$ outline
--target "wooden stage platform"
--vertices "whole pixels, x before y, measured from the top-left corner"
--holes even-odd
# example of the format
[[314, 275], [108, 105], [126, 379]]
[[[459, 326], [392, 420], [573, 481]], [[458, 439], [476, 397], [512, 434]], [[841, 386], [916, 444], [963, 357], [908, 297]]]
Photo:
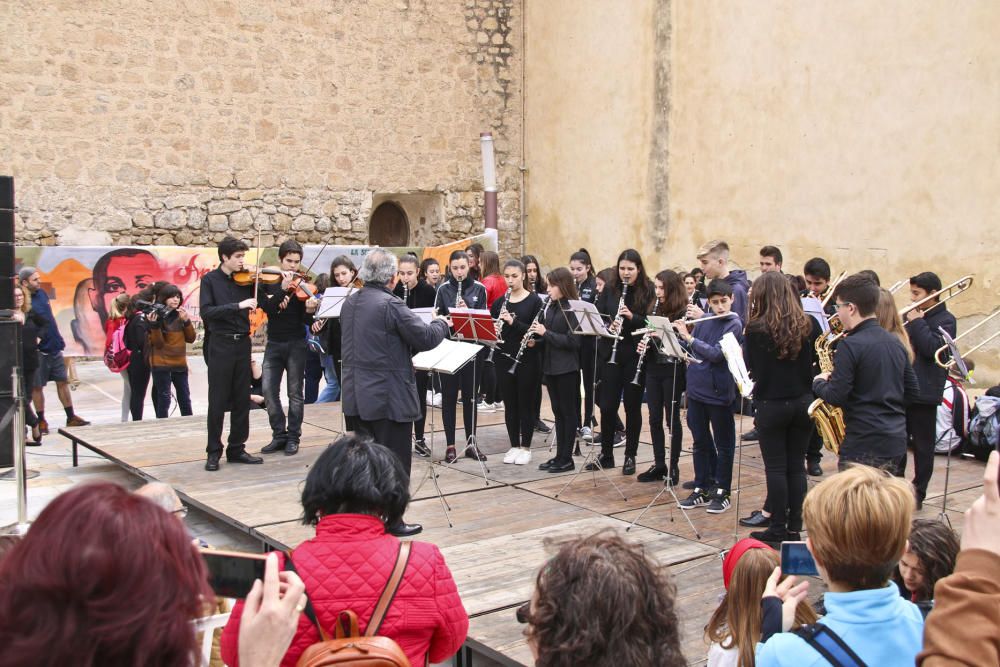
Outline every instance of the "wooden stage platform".
[[[551, 553], [545, 542], [607, 529], [623, 531], [663, 487], [659, 484], [642, 484], [615, 469], [607, 472], [628, 499], [624, 499], [602, 474], [582, 473], [565, 489], [574, 473], [550, 474], [537, 470], [537, 464], [549, 458], [550, 439], [536, 433], [532, 465], [503, 465], [501, 455], [508, 447], [502, 411], [479, 415], [480, 446], [489, 456], [486, 475], [475, 460], [462, 458], [453, 465], [433, 464], [454, 526], [450, 527], [432, 482], [424, 478], [431, 465], [414, 455], [411, 488], [414, 497], [405, 518], [425, 526], [419, 540], [436, 543], [445, 555], [471, 619], [464, 664], [478, 664], [471, 654], [480, 654], [506, 665], [531, 665], [532, 659], [513, 610], [529, 598], [537, 571]], [[223, 465], [218, 473], [204, 472], [205, 417], [197, 416], [59, 430], [61, 434], [144, 479], [170, 483], [186, 502], [261, 540], [262, 548], [289, 549], [312, 536], [312, 528], [301, 524], [300, 491], [309, 467], [342, 430], [339, 404], [307, 405], [300, 450], [297, 456], [270, 455], [261, 466]], [[732, 509], [722, 515], [710, 515], [699, 509], [689, 512], [699, 535], [691, 530], [669, 493], [664, 493], [627, 537], [642, 544], [675, 574], [685, 654], [693, 665], [704, 661], [707, 650], [702, 631], [722, 592], [720, 552], [750, 530], [737, 527], [736, 492]], [[947, 516], [960, 529], [962, 513], [979, 496], [983, 464], [953, 458]], [[763, 465], [756, 442], [742, 448], [742, 472], [734, 471], [734, 485], [740, 492], [739, 515], [746, 515], [761, 505], [765, 492]], [[945, 460], [940, 457], [921, 516], [932, 518], [941, 512]], [[248, 450], [255, 453], [271, 439], [266, 413], [253, 410]], [[648, 428], [643, 432], [637, 460], [639, 473], [653, 461]], [[685, 452], [681, 459], [682, 479], [691, 479], [690, 436], [685, 431]], [[440, 412], [436, 410], [435, 458], [444, 457]], [[835, 459], [827, 454], [822, 465], [827, 475], [835, 471]], [[615, 449], [616, 459], [620, 467], [624, 450]], [[751, 429], [751, 419], [743, 419], [743, 430]], [[545, 404], [542, 418], [551, 417]]]

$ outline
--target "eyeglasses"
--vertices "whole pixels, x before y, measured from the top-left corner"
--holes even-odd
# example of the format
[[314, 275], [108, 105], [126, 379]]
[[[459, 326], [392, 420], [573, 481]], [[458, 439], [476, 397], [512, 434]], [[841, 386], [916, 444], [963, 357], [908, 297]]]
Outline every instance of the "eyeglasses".
[[843, 302], [841, 303], [835, 303], [835, 307], [838, 309], [848, 306], [853, 305], [851, 302]]
[[187, 517], [189, 510], [185, 505], [180, 508], [172, 511], [172, 513], [182, 519]]

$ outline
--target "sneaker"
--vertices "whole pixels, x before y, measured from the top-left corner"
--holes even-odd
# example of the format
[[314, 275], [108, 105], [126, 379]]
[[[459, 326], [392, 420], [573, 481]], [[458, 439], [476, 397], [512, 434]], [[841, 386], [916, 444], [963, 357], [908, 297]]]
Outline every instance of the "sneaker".
[[513, 462], [517, 465], [528, 465], [531, 461], [531, 452], [530, 448], [521, 448], [517, 454], [516, 458]]
[[580, 439], [587, 442], [593, 442], [594, 438], [593, 433], [590, 427], [586, 426], [579, 429], [578, 434]]
[[495, 413], [496, 409], [492, 403], [488, 403], [484, 401], [480, 401], [477, 405], [477, 410], [481, 412], [491, 413]]
[[78, 427], [90, 425], [90, 422], [74, 414], [71, 418], [67, 420], [66, 425], [68, 427]]
[[551, 427], [546, 424], [543, 420], [537, 419], [535, 424], [534, 431], [547, 434], [551, 432]]
[[707, 509], [705, 510], [709, 513], [720, 514], [726, 511], [731, 505], [729, 494], [721, 490], [716, 490], [712, 495]]
[[755, 442], [759, 440], [758, 432], [756, 428], [754, 428], [741, 435], [741, 441], [748, 442]]
[[696, 487], [692, 493], [685, 499], [679, 502], [679, 508], [686, 510], [705, 505], [709, 503], [709, 497], [705, 491], [699, 487]]
[[773, 546], [778, 545], [782, 542], [789, 541], [789, 533], [785, 530], [768, 525], [768, 528], [761, 531], [751, 531], [750, 537]]
[[750, 516], [739, 519], [738, 524], [745, 527], [759, 528], [770, 525], [770, 517], [764, 517], [762, 510], [754, 510]]
[[626, 432], [623, 430], [617, 430], [615, 434], [613, 445], [616, 448], [624, 446], [626, 439]]
[[505, 454], [503, 458], [503, 464], [514, 464], [516, 461], [521, 451], [520, 447], [511, 447]]
[[414, 441], [414, 450], [417, 455], [424, 458], [428, 458], [431, 457], [431, 449], [427, 445], [425, 439], [421, 438]]

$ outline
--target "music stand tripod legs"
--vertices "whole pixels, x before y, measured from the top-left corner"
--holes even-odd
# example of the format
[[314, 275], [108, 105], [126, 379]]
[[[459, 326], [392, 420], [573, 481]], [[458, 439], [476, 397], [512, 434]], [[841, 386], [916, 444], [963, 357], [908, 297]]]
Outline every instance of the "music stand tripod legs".
[[[430, 478], [435, 488], [435, 492], [440, 502], [449, 527], [453, 529], [454, 525], [450, 517], [450, 512], [451, 508], [445, 498], [438, 481], [439, 473], [434, 469], [436, 464], [433, 457], [435, 435], [434, 426], [434, 407], [433, 403], [427, 408], [430, 415], [430, 428], [431, 432], [430, 455], [424, 461], [425, 466], [424, 473], [412, 496], [416, 496], [426, 481]], [[428, 376], [433, 393], [433, 373], [428, 370]], [[422, 397], [422, 400], [426, 401], [426, 397]]]
[[596, 477], [598, 470], [603, 475], [625, 502], [627, 498], [620, 488], [608, 474], [606, 469], [600, 463], [599, 449], [592, 446], [580, 466], [565, 485], [553, 497], [558, 498], [577, 478], [584, 471], [588, 464], [593, 463], [596, 469], [592, 471], [592, 478], [594, 486], [598, 486]]

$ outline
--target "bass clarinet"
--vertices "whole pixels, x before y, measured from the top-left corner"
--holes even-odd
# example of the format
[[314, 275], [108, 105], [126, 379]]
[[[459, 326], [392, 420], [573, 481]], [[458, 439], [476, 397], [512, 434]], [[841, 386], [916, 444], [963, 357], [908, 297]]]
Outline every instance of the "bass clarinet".
[[[513, 288], [508, 288], [503, 298], [498, 318], [494, 322], [494, 327], [498, 345], [503, 343], [502, 337], [501, 337], [504, 325], [503, 315], [508, 314], [507, 305]], [[496, 346], [492, 346], [487, 359], [488, 362], [492, 363]]]
[[608, 363], [611, 364], [616, 364], [617, 347], [621, 338], [620, 333], [624, 318], [620, 311], [625, 305], [625, 300], [627, 292], [628, 283], [622, 282], [622, 291], [616, 315], [611, 327], [616, 337], [613, 344], [611, 356]]
[[[534, 334], [529, 331], [522, 339], [517, 353], [514, 359], [514, 363], [507, 373], [514, 375], [529, 341], [534, 338]], [[543, 304], [532, 324], [539, 323], [544, 320], [546, 312], [550, 302], [550, 297], [546, 296], [543, 300]]]

